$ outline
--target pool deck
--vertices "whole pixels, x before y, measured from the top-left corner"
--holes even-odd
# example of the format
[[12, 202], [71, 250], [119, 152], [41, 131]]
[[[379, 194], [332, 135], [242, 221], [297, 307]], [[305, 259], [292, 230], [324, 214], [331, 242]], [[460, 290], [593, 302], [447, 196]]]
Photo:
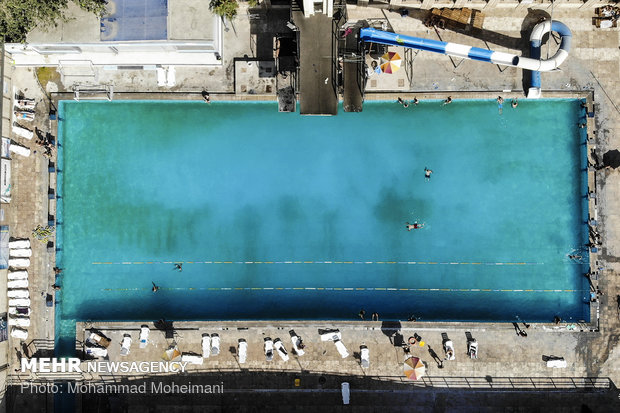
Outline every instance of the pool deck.
[[[598, 316], [598, 323], [568, 331], [566, 324], [552, 325], [536, 324], [527, 329], [528, 337], [518, 337], [510, 324], [401, 323], [405, 339], [415, 331], [425, 339], [427, 346], [412, 351], [429, 365], [429, 377], [422, 382], [427, 386], [472, 387], [467, 379], [492, 377], [500, 388], [510, 388], [515, 384], [501, 378], [541, 378], [558, 379], [591, 377], [610, 378], [617, 386], [620, 382], [620, 354], [618, 348], [620, 320], [616, 298], [620, 293], [620, 170], [606, 169], [589, 172], [589, 180], [596, 183], [596, 212], [603, 241], [602, 252], [594, 258], [602, 269], [595, 283], [604, 293], [593, 307], [593, 317]], [[222, 354], [207, 361], [194, 371], [203, 373], [243, 371], [230, 347], [235, 347], [239, 338], [247, 339], [249, 346], [247, 367], [253, 371], [298, 373], [321, 372], [357, 377], [374, 377], [401, 382], [403, 349], [395, 346], [381, 329], [381, 322], [220, 322], [174, 323], [178, 331], [177, 343], [182, 351], [200, 352], [201, 332], [217, 332], [222, 338]], [[555, 10], [554, 18], [567, 24], [573, 32], [573, 50], [559, 73], [543, 73], [543, 97], [593, 95], [591, 100], [596, 116], [587, 126], [593, 139], [589, 141], [600, 159], [607, 150], [620, 148], [620, 30], [596, 30], [591, 21], [593, 10]], [[404, 69], [391, 76], [383, 75], [367, 86], [366, 99], [393, 99], [397, 96], [422, 99], [493, 98], [500, 94], [507, 100], [513, 97], [523, 98], [521, 70], [471, 61], [453, 62], [445, 56], [420, 52], [413, 62], [414, 76], [408, 77]], [[222, 67], [177, 67], [177, 85], [168, 94], [158, 89], [155, 72], [146, 71], [99, 71], [98, 83], [114, 83], [115, 99], [201, 99], [200, 90], [209, 90], [213, 104], [220, 100], [275, 100], [275, 93], [235, 93], [235, 82], [243, 81], [248, 91], [260, 91], [260, 79], [234, 79], [236, 58], [256, 55], [245, 4], [241, 4], [235, 29], [226, 32]], [[12, 236], [29, 236], [33, 228], [47, 222], [50, 179], [48, 162], [34, 142], [23, 141], [28, 147], [39, 152], [26, 158], [13, 155], [11, 204], [2, 204], [5, 225], [9, 224]], [[32, 377], [16, 374], [17, 351], [47, 355], [53, 343], [53, 309], [47, 308], [41, 293], [52, 293], [54, 256], [42, 243], [33, 242], [33, 256], [30, 271], [33, 325], [29, 329], [27, 349], [18, 349], [20, 343], [11, 339], [0, 357], [6, 359], [7, 365], [0, 375], [0, 380], [13, 384]], [[3, 100], [3, 135], [22, 142], [10, 133], [10, 97], [13, 85], [38, 101], [36, 127], [56, 135], [56, 124], [47, 118], [49, 107], [32, 68], [14, 67], [4, 59], [4, 81], [9, 85]], [[499, 8], [485, 11], [486, 40], [491, 49], [520, 53], [523, 46], [521, 29], [529, 36], [529, 26], [522, 28], [528, 10]], [[138, 349], [139, 322], [129, 323], [95, 323], [111, 337], [110, 360], [119, 360], [120, 336], [131, 329], [134, 340], [128, 361], [158, 361], [167, 343], [162, 332], [151, 330], [151, 342], [145, 350]], [[418, 18], [401, 18], [398, 13], [366, 7], [348, 6], [349, 19], [372, 18], [387, 19], [396, 32], [437, 39], [436, 33], [424, 27]], [[262, 345], [263, 336], [280, 337], [290, 350], [288, 331], [293, 328], [305, 338], [308, 353], [298, 359], [294, 355], [287, 364], [277, 359], [270, 364], [264, 361]], [[341, 329], [344, 343], [353, 355], [363, 342], [370, 348], [371, 368], [363, 370], [354, 356], [341, 360], [332, 342], [319, 342], [317, 329], [332, 326]], [[438, 369], [426, 350], [429, 345], [442, 357], [441, 332], [447, 332], [455, 344], [457, 359]], [[47, 84], [55, 99], [72, 98], [70, 80], [59, 78]], [[442, 40], [485, 47], [485, 42], [461, 33], [442, 31]], [[470, 331], [480, 344], [480, 359], [471, 361], [466, 356], [465, 331]], [[542, 355], [564, 356], [568, 363], [567, 369], [549, 369], [542, 361]], [[268, 383], [256, 381], [256, 386], [268, 387]], [[83, 327], [78, 324], [78, 341]]]

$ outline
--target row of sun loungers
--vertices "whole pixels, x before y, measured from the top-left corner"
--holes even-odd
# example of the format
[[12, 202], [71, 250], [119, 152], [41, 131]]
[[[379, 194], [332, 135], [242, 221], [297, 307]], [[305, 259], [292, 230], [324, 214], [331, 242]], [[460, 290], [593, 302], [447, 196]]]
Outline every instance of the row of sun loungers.
[[21, 240], [9, 242], [9, 259], [8, 264], [10, 268], [18, 269], [22, 268], [26, 268], [30, 266], [30, 258], [32, 255], [32, 251], [30, 247], [30, 240]]
[[[23, 121], [32, 122], [35, 118], [34, 110], [37, 102], [34, 99], [20, 98], [16, 95], [13, 104], [13, 115], [15, 121]], [[16, 122], [13, 122], [12, 126], [12, 130], [14, 134], [27, 140], [31, 140], [34, 136], [34, 132], [28, 129], [23, 127]], [[9, 151], [18, 155], [26, 157], [29, 157], [31, 153], [30, 149], [22, 145], [11, 142], [8, 147]]]
[[23, 240], [15, 240], [9, 242], [9, 271], [7, 275], [7, 293], [9, 306], [7, 323], [11, 328], [11, 337], [25, 341], [28, 337], [28, 333], [27, 328], [30, 327], [30, 303], [28, 272], [26, 268], [30, 266], [30, 259], [32, 252], [29, 239]]
[[[30, 149], [26, 147], [11, 141], [7, 146], [7, 152], [9, 151], [16, 154], [21, 155], [19, 156], [29, 157], [31, 153]], [[26, 129], [19, 126], [13, 126], [13, 131], [17, 134], [30, 140], [33, 134], [33, 133]]]
[[28, 121], [32, 121], [35, 119], [35, 115], [34, 111], [36, 104], [35, 99], [17, 99], [17, 95], [13, 106], [15, 119]]
[[215, 356], [219, 354], [220, 350], [220, 339], [218, 334], [214, 333], [210, 335], [207, 333], [203, 333], [202, 338], [202, 354], [203, 358], [208, 358], [212, 355]]
[[[202, 365], [204, 360], [220, 354], [220, 338], [218, 333], [203, 333], [201, 341], [202, 354], [191, 352], [185, 352], [181, 353], [175, 345], [171, 346], [164, 354], [164, 358], [172, 361], [180, 357], [180, 361], [192, 364]], [[98, 332], [92, 331], [86, 341], [86, 354], [93, 357], [104, 357], [108, 356], [107, 349], [110, 344], [110, 340]], [[280, 338], [271, 339], [270, 337], [264, 337], [264, 352], [266, 361], [272, 362], [275, 354], [284, 362], [289, 360], [289, 354], [284, 344]], [[328, 330], [320, 335], [322, 341], [333, 341], [340, 356], [344, 359], [350, 355], [341, 339], [341, 334], [339, 330]], [[305, 347], [301, 338], [293, 330], [289, 330], [293, 352], [298, 356], [303, 356]], [[243, 364], [247, 362], [248, 344], [245, 339], [239, 338], [237, 347], [238, 363]], [[120, 355], [125, 356], [129, 355], [133, 340], [130, 334], [125, 333], [121, 341]], [[140, 348], [146, 348], [150, 330], [148, 326], [142, 325], [139, 334]], [[369, 349], [363, 344], [360, 349], [361, 364], [363, 368], [368, 368], [370, 364]]]

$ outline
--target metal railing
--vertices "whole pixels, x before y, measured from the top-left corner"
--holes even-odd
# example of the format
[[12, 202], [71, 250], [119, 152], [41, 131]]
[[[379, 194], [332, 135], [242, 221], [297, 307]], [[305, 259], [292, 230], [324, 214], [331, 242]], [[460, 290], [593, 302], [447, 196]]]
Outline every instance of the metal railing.
[[[614, 389], [615, 386], [609, 377], [461, 377], [427, 376], [415, 381], [410, 380], [403, 375], [390, 376], [386, 375], [364, 375], [338, 372], [307, 370], [299, 371], [282, 369], [238, 368], [193, 369], [183, 376], [187, 376], [235, 374], [260, 373], [268, 375], [273, 374], [289, 374], [296, 377], [321, 376], [337, 376], [349, 380], [368, 380], [398, 383], [415, 387], [434, 388], [470, 389], [474, 390], [489, 389], [493, 390], [538, 391], [598, 391], [602, 392]], [[15, 374], [8, 374], [6, 385], [18, 385], [23, 382], [36, 383], [48, 383], [52, 381], [82, 381], [102, 383], [116, 383], [140, 380], [148, 380], [175, 377], [175, 373], [158, 375], [146, 374], [137, 375], [109, 374], [94, 375], [90, 374], [76, 374], [71, 376], [53, 375], [46, 375], [42, 374], [35, 377]]]

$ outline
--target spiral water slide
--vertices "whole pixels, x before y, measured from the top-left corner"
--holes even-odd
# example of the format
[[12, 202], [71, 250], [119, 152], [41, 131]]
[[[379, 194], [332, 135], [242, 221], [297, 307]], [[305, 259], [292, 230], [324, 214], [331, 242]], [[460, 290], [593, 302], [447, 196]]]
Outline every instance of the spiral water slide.
[[[530, 86], [527, 96], [529, 98], [541, 98], [541, 81], [540, 72], [556, 71], [568, 56], [570, 48], [572, 35], [570, 29], [564, 24], [558, 21], [543, 21], [535, 26], [530, 37], [530, 51], [531, 57], [523, 57], [508, 53], [494, 51], [465, 45], [409, 36], [367, 28], [360, 29], [360, 37], [361, 41], [418, 49], [463, 58], [487, 62], [500, 65], [517, 67], [531, 71]], [[551, 31], [560, 34], [561, 40], [559, 48], [554, 55], [546, 59], [540, 59], [540, 49], [543, 35]]]

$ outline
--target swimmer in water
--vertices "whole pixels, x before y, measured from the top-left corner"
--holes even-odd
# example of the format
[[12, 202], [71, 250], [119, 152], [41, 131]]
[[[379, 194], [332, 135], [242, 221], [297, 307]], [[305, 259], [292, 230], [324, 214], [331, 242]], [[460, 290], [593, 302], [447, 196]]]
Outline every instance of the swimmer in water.
[[431, 175], [433, 172], [433, 171], [425, 167], [424, 171], [425, 173], [425, 178], [428, 182], [430, 179]]
[[412, 224], [411, 224], [408, 222], [406, 222], [406, 227], [408, 231], [411, 231], [413, 229], [420, 229], [424, 227], [424, 224], [419, 224], [417, 221]]

